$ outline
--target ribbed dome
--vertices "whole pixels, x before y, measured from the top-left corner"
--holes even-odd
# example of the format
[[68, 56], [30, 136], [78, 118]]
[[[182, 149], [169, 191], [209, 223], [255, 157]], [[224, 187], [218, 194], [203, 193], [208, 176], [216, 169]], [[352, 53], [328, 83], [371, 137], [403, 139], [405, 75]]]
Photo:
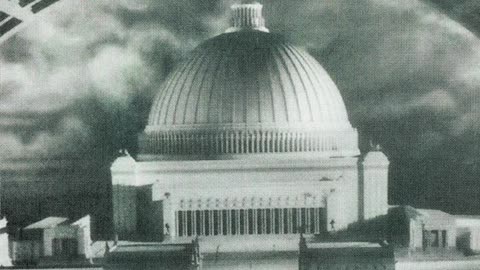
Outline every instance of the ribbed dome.
[[163, 86], [154, 101], [141, 147], [144, 154], [177, 155], [209, 155], [292, 152], [316, 152], [330, 155], [352, 155], [358, 153], [356, 133], [349, 122], [345, 106], [337, 87], [326, 72], [315, 59], [306, 52], [285, 42], [280, 36], [260, 31], [240, 31], [220, 35], [203, 43], [193, 52], [191, 57], [173, 72]]

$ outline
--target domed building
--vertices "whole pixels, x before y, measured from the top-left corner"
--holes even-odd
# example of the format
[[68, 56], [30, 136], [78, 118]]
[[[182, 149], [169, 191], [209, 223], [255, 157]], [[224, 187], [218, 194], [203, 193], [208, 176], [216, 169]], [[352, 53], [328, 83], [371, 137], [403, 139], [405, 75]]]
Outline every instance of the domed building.
[[304, 50], [291, 44], [265, 27], [260, 4], [243, 4], [233, 6], [233, 26], [224, 33], [206, 41], [195, 49], [187, 60], [176, 68], [161, 87], [153, 103], [145, 131], [139, 138], [140, 154], [134, 158], [126, 154], [118, 158], [112, 165], [114, 221], [115, 231], [120, 239], [130, 240], [139, 239], [186, 239], [198, 236], [206, 238], [218, 236], [244, 237], [248, 235], [288, 235], [301, 233], [321, 235], [332, 230], [341, 230], [352, 224], [387, 214], [387, 187], [388, 159], [380, 152], [359, 153], [357, 132], [350, 124], [345, 106], [339, 91], [329, 75], [315, 59]]

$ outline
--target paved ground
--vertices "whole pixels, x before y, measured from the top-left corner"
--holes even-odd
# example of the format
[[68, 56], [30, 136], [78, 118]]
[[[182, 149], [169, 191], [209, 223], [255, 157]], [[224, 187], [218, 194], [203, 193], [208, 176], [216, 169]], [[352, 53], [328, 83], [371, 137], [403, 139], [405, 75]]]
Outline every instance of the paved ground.
[[400, 262], [396, 264], [396, 270], [471, 270], [480, 269], [480, 259], [475, 261], [449, 261], [427, 262]]
[[[453, 261], [431, 262], [402, 262], [396, 264], [396, 270], [469, 270], [480, 269], [480, 260], [476, 261]], [[208, 269], [212, 270], [221, 269], [228, 270], [251, 269], [293, 269], [298, 269], [294, 261], [287, 258], [283, 261], [281, 260], [275, 265], [271, 265], [261, 260], [257, 261], [253, 260], [249, 263], [245, 265], [239, 265], [232, 261], [230, 265], [226, 264], [217, 264], [210, 262], [204, 265], [203, 269]], [[102, 268], [57, 268], [56, 270], [102, 270]], [[37, 269], [40, 270], [53, 270], [52, 267], [48, 269]], [[142, 270], [141, 268], [136, 270]]]

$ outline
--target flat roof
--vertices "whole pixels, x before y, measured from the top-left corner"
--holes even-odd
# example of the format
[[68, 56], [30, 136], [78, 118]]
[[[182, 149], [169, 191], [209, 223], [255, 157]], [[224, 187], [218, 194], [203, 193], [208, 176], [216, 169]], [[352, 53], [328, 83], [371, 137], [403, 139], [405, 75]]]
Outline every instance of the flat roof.
[[382, 248], [381, 244], [376, 243], [366, 242], [318, 242], [314, 243], [307, 243], [307, 247], [309, 248], [324, 249], [324, 248], [333, 249], [338, 248], [336, 249], [347, 248]]
[[68, 222], [68, 218], [60, 217], [48, 217], [44, 219], [43, 219], [24, 228], [25, 229], [29, 230], [30, 229], [42, 229], [53, 228], [57, 226], [61, 225], [67, 222]]
[[440, 210], [430, 209], [417, 209], [418, 212], [423, 215], [432, 218], [451, 219], [452, 217], [451, 215], [447, 213]]
[[460, 215], [456, 215], [455, 218], [457, 227], [480, 227], [480, 216], [476, 216]]
[[185, 245], [179, 244], [163, 244], [159, 243], [155, 244], [145, 243], [139, 243], [137, 244], [123, 244], [116, 247], [112, 252], [119, 253], [125, 252], [128, 253], [132, 253], [139, 252], [137, 253], [160, 252], [178, 252], [185, 251], [187, 248], [185, 243]]
[[[115, 247], [114, 247], [106, 257], [107, 265], [112, 264], [119, 264], [123, 265], [143, 263], [162, 263], [158, 265], [169, 266], [184, 266], [190, 264], [192, 253], [192, 249], [191, 244], [174, 244], [152, 243], [144, 243], [124, 242]], [[185, 269], [181, 267], [176, 269]]]
[[317, 261], [322, 261], [325, 263], [333, 263], [358, 262], [372, 262], [378, 260], [387, 260], [393, 263], [394, 257], [393, 249], [389, 247], [383, 247], [379, 244], [366, 242], [333, 242], [331, 243], [307, 243], [307, 248], [305, 251], [301, 251], [306, 256]]

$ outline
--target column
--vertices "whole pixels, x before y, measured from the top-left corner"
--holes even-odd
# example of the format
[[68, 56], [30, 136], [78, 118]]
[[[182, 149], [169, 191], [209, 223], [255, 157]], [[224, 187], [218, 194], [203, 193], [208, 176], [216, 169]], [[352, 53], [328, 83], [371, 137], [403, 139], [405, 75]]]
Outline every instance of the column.
[[188, 236], [188, 222], [187, 211], [181, 211], [183, 218], [183, 237]]
[[224, 138], [224, 133], [223, 131], [220, 135], [220, 143], [219, 141], [220, 147], [220, 154], [226, 153], [225, 152], [225, 145], [224, 145], [226, 140]]
[[244, 210], [244, 234], [248, 235], [249, 233], [249, 216], [248, 209], [244, 209], [243, 212]]
[[277, 233], [276, 228], [278, 227], [278, 223], [277, 216], [276, 214], [278, 210], [276, 209], [272, 209], [272, 214], [273, 212], [272, 219], [272, 233], [275, 234]]
[[235, 209], [236, 221], [235, 227], [237, 229], [235, 230], [237, 235], [240, 235], [240, 210], [238, 209], [236, 211]]
[[267, 232], [267, 220], [266, 215], [267, 217], [266, 209], [262, 209], [262, 228], [263, 234], [266, 234]]
[[273, 209], [270, 209], [270, 216], [269, 220], [270, 224], [270, 234], [275, 234], [275, 222], [274, 224], [275, 216], [275, 209], [271, 208]]
[[232, 225], [231, 220], [232, 222], [232, 218], [231, 211], [233, 210], [226, 210], [227, 216], [227, 221], [226, 219], [227, 225], [227, 235], [232, 235], [232, 229], [231, 231]]
[[313, 229], [310, 225], [311, 223], [312, 225], [312, 223], [310, 219], [310, 208], [305, 208], [305, 215], [306, 213], [305, 220], [305, 224], [307, 225], [306, 230], [307, 233], [312, 233], [312, 229]]
[[292, 209], [290, 208], [288, 208], [287, 213], [287, 221], [288, 219], [287, 228], [287, 233], [293, 233], [293, 224], [292, 213]]
[[266, 134], [266, 140], [265, 138], [266, 144], [266, 152], [269, 153], [273, 152], [274, 144], [275, 143], [269, 131], [267, 131]]
[[265, 132], [263, 131], [261, 131], [259, 132], [260, 140], [259, 152], [264, 153], [266, 152], [265, 135]]
[[206, 235], [205, 224], [205, 210], [201, 210], [200, 214], [201, 220], [200, 229], [201, 235]]
[[197, 219], [196, 210], [192, 210], [192, 227], [193, 235], [196, 236], [197, 234]]
[[224, 234], [223, 229], [224, 226], [223, 225], [224, 220], [223, 217], [223, 210], [217, 210], [218, 215], [219, 219], [219, 228], [218, 233], [219, 235], [223, 235]]
[[209, 236], [214, 235], [214, 230], [215, 226], [214, 221], [214, 212], [213, 210], [209, 210]]
[[[315, 211], [316, 216], [315, 219], [315, 229], [316, 233], [320, 233], [321, 217], [320, 213], [321, 209], [322, 208], [316, 208]], [[327, 223], [329, 222], [327, 219]]]
[[302, 230], [301, 226], [302, 228], [302, 208], [297, 208], [297, 230], [301, 230], [300, 231]]
[[174, 230], [171, 226], [170, 229], [170, 230], [175, 231], [180, 235], [182, 230], [181, 225], [179, 221], [179, 217], [180, 213], [178, 211], [175, 215], [175, 223], [173, 223], [177, 225], [176, 226]]
[[253, 227], [253, 234], [258, 234], [257, 217], [257, 209], [253, 209], [253, 215], [252, 213], [253, 221], [252, 220]]
[[279, 232], [280, 234], [284, 234], [284, 210], [285, 209], [281, 208], [279, 210]]

